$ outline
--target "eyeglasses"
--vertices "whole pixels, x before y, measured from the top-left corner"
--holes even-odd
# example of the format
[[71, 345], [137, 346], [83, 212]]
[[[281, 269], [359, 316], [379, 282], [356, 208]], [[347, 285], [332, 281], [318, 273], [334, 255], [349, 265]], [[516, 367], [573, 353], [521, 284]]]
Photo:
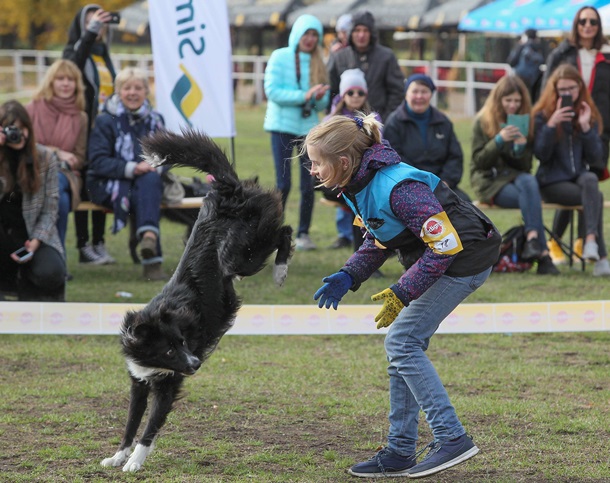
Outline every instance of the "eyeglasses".
[[347, 96], [351, 97], [357, 94], [359, 97], [363, 97], [366, 96], [366, 92], [362, 90], [358, 90], [356, 91], [349, 89], [346, 93]]
[[587, 24], [587, 20], [589, 22], [591, 26], [596, 27], [594, 26], [598, 26], [599, 22], [597, 19], [589, 18], [583, 18], [578, 20], [578, 24], [581, 26], [585, 26]]
[[566, 94], [570, 94], [571, 92], [579, 90], [579, 86], [577, 85], [573, 85], [573, 86], [561, 88], [558, 88], [557, 91], [560, 95]]

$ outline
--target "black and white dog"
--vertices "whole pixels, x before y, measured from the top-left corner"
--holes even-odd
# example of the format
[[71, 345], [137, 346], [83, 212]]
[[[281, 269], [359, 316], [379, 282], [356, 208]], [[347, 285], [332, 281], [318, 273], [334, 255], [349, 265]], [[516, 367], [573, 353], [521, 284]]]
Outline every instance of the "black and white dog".
[[[280, 192], [261, 188], [256, 181], [241, 181], [221, 149], [208, 137], [190, 129], [180, 135], [168, 132], [157, 133], [142, 141], [145, 156], [152, 165], [168, 164], [193, 167], [213, 175], [212, 189], [205, 198], [184, 253], [174, 274], [162, 291], [141, 311], [127, 313], [121, 329], [121, 344], [131, 378], [131, 389], [127, 423], [122, 441], [115, 455], [102, 461], [103, 466], [123, 466], [123, 471], [138, 471], [151, 451], [156, 437], [180, 392], [185, 377], [195, 374], [205, 359], [213, 352], [222, 336], [232, 327], [241, 302], [233, 287], [234, 279], [254, 275], [263, 268], [269, 256], [277, 250], [273, 278], [281, 286], [287, 274], [287, 263], [292, 254], [292, 229], [283, 223], [283, 210]], [[143, 433], [132, 455], [131, 447], [151, 395], [150, 413]]]

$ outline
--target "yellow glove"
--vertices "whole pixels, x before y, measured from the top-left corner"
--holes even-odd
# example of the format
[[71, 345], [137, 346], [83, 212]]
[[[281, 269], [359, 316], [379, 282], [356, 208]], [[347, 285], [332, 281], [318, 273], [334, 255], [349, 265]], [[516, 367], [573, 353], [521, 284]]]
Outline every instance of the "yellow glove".
[[404, 305], [396, 295], [389, 287], [383, 291], [370, 297], [372, 301], [378, 301], [383, 300], [384, 304], [381, 310], [375, 318], [376, 325], [377, 329], [390, 326], [404, 307]]

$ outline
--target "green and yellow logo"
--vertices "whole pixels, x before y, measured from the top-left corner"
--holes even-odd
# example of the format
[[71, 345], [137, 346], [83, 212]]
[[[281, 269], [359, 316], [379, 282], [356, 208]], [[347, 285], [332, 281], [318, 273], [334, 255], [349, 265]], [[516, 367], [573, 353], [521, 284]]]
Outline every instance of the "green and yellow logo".
[[183, 73], [176, 83], [171, 93], [171, 98], [173, 103], [181, 115], [190, 126], [192, 126], [190, 119], [200, 104], [203, 99], [203, 93], [193, 77], [184, 66], [183, 64], [178, 65]]

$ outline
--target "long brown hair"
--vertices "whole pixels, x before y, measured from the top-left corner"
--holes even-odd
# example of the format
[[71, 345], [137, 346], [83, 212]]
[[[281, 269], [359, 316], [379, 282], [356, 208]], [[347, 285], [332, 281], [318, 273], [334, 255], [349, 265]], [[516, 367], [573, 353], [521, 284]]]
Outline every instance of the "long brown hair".
[[[547, 121], [557, 108], [557, 103], [559, 96], [557, 89], [557, 84], [559, 80], [566, 79], [572, 80], [578, 84], [579, 92], [578, 97], [574, 103], [574, 109], [575, 113], [579, 112], [582, 102], [586, 102], [591, 107], [591, 121], [597, 123], [597, 129], [600, 134], [603, 130], [603, 122], [600, 114], [580, 74], [576, 68], [570, 64], [562, 64], [556, 68], [547, 82], [544, 89], [541, 94], [539, 99], [532, 109], [532, 117], [535, 117], [540, 111]], [[580, 131], [581, 129], [578, 120], [578, 115], [575, 115], [572, 121], [573, 129]], [[558, 126], [557, 131], [558, 137], [562, 132], [562, 128]]]
[[597, 9], [591, 6], [582, 6], [577, 12], [574, 17], [573, 22], [572, 29], [570, 35], [570, 42], [574, 45], [579, 48], [581, 47], [580, 36], [578, 33], [578, 30], [580, 15], [584, 10], [589, 9], [594, 12], [598, 22], [598, 28], [597, 33], [593, 40], [592, 49], [600, 50], [602, 45], [607, 43], [607, 42], [603, 34], [601, 17]]
[[7, 153], [10, 148], [5, 145], [0, 148], [0, 174], [6, 181], [4, 191], [6, 193], [12, 191], [16, 182], [24, 193], [35, 193], [40, 189], [41, 183], [35, 139], [31, 120], [26, 110], [22, 104], [15, 100], [10, 100], [0, 106], [0, 124], [3, 128], [19, 123], [21, 128], [25, 128], [29, 131], [24, 148], [18, 152], [17, 180], [14, 180], [7, 158]]
[[[501, 124], [507, 123], [507, 116], [502, 104], [502, 99], [507, 96], [517, 93], [521, 95], [521, 106], [516, 114], [529, 114], [531, 110], [531, 102], [529, 92], [522, 80], [517, 75], [504, 75], [495, 85], [488, 96], [483, 106], [477, 115], [480, 120], [481, 127], [484, 133], [490, 138], [494, 137], [501, 129]], [[530, 129], [528, 135], [528, 140], [531, 140], [533, 135], [532, 122], [530, 122]]]

